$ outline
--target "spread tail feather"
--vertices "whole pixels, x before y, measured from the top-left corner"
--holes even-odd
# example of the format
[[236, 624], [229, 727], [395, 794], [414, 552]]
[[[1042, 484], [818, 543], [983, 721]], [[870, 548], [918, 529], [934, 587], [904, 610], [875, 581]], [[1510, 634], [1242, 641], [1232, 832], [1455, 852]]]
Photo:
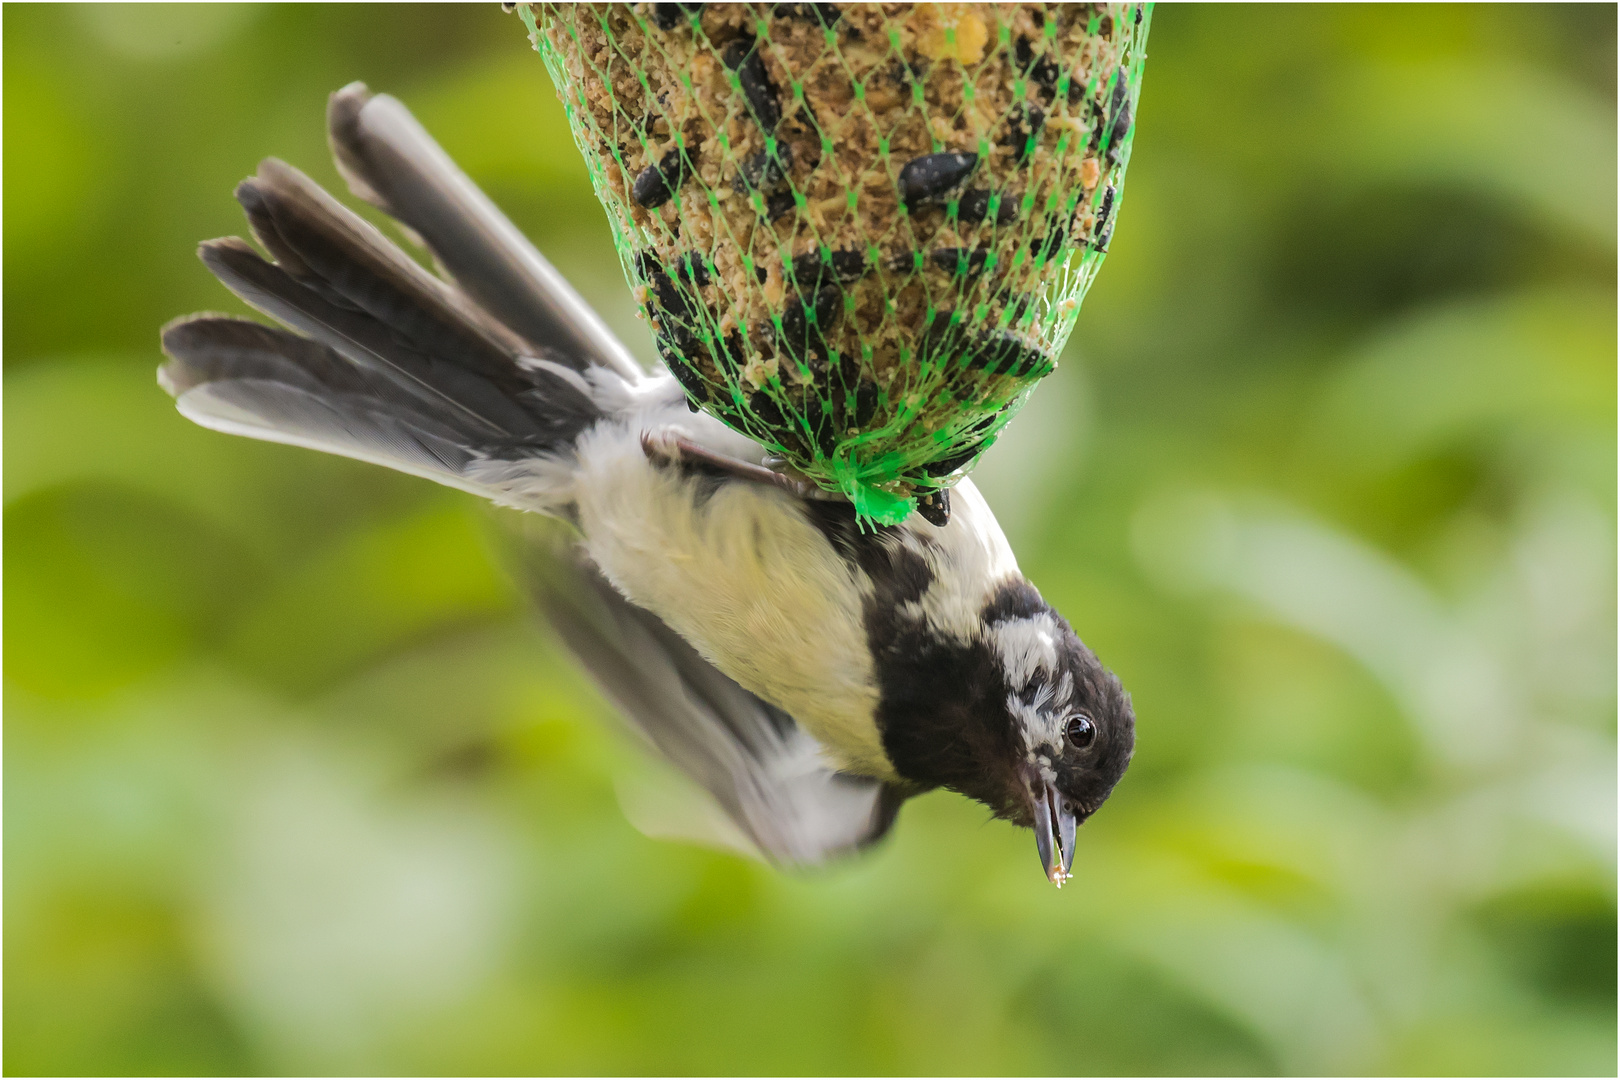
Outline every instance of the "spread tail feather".
[[499, 494], [476, 479], [484, 432], [459, 422], [461, 417], [428, 406], [389, 377], [351, 363], [325, 345], [276, 328], [224, 316], [201, 315], [179, 319], [163, 328], [163, 346], [171, 360], [159, 370], [159, 382], [175, 399], [181, 413], [201, 425], [222, 432], [348, 456], [434, 480], [488, 497]]
[[[342, 454], [435, 479], [521, 508], [554, 511], [566, 495], [567, 461], [575, 439], [614, 406], [615, 389], [642, 377], [630, 363], [630, 378], [603, 367], [623, 351], [595, 322], [610, 350], [581, 329], [593, 316], [545, 263], [553, 279], [527, 274], [503, 229], [517, 233], [449, 161], [396, 101], [364, 98], [363, 88], [352, 87], [333, 98], [334, 143], [350, 161], [349, 171], [390, 197], [425, 235], [439, 237], [441, 259], [488, 296], [500, 319], [459, 287], [429, 274], [377, 230], [292, 167], [270, 158], [235, 193], [270, 262], [237, 237], [205, 242], [198, 255], [220, 280], [243, 300], [297, 334], [217, 315], [180, 320], [163, 329], [163, 348], [171, 358], [159, 378], [188, 418], [215, 429]], [[570, 323], [558, 316], [572, 305], [590, 317]], [[371, 116], [381, 117], [389, 138], [374, 134]]]
[[448, 274], [483, 308], [527, 340], [557, 349], [576, 368], [599, 363], [633, 384], [641, 378], [641, 370], [573, 288], [457, 166], [398, 100], [388, 95], [372, 96], [364, 84], [356, 81], [331, 96], [328, 112], [330, 142], [339, 169], [354, 194], [395, 217], [423, 240]]

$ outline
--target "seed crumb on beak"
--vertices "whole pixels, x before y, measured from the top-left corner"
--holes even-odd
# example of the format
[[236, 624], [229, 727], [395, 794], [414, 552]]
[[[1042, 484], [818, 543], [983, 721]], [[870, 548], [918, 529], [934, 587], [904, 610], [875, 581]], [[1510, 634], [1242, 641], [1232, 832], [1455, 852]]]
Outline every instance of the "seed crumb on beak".
[[1077, 818], [1074, 807], [1066, 800], [1053, 781], [1037, 770], [1032, 770], [1024, 777], [1030, 797], [1037, 848], [1047, 877], [1059, 889], [1072, 877], [1071, 869], [1075, 852]]

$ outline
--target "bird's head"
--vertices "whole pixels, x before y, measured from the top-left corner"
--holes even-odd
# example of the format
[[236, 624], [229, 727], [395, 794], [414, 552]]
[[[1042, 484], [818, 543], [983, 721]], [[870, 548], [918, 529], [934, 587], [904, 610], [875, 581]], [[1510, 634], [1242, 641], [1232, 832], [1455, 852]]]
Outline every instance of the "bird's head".
[[1076, 830], [1108, 797], [1128, 766], [1135, 744], [1134, 713], [1124, 687], [1027, 580], [1019, 578], [1000, 587], [982, 613], [976, 642], [919, 650], [931, 656], [906, 695], [889, 697], [889, 707], [906, 706], [908, 723], [886, 723], [885, 738], [891, 756], [908, 780], [956, 790], [989, 806], [996, 816], [1033, 829], [1042, 863], [1050, 880], [1061, 887], [1073, 863]]

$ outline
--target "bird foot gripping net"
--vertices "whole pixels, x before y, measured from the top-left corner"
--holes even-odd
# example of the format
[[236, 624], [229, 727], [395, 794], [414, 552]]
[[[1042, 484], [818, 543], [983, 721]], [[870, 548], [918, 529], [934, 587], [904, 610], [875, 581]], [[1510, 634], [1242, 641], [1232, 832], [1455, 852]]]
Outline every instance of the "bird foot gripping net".
[[1148, 4], [543, 3], [518, 7], [557, 88], [661, 355], [694, 404], [757, 441], [824, 489], [846, 493], [864, 522], [899, 523], [922, 498], [959, 480], [1056, 363], [1111, 237], [1128, 157], [1152, 5]]

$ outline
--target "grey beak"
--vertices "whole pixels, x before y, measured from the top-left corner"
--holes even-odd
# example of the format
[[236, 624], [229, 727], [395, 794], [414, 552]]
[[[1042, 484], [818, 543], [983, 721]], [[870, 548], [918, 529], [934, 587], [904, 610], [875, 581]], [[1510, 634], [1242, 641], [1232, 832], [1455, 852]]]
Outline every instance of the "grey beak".
[[1034, 829], [1038, 851], [1047, 877], [1059, 888], [1071, 877], [1078, 821], [1074, 812], [1057, 789], [1036, 774], [1029, 782], [1034, 820]]

